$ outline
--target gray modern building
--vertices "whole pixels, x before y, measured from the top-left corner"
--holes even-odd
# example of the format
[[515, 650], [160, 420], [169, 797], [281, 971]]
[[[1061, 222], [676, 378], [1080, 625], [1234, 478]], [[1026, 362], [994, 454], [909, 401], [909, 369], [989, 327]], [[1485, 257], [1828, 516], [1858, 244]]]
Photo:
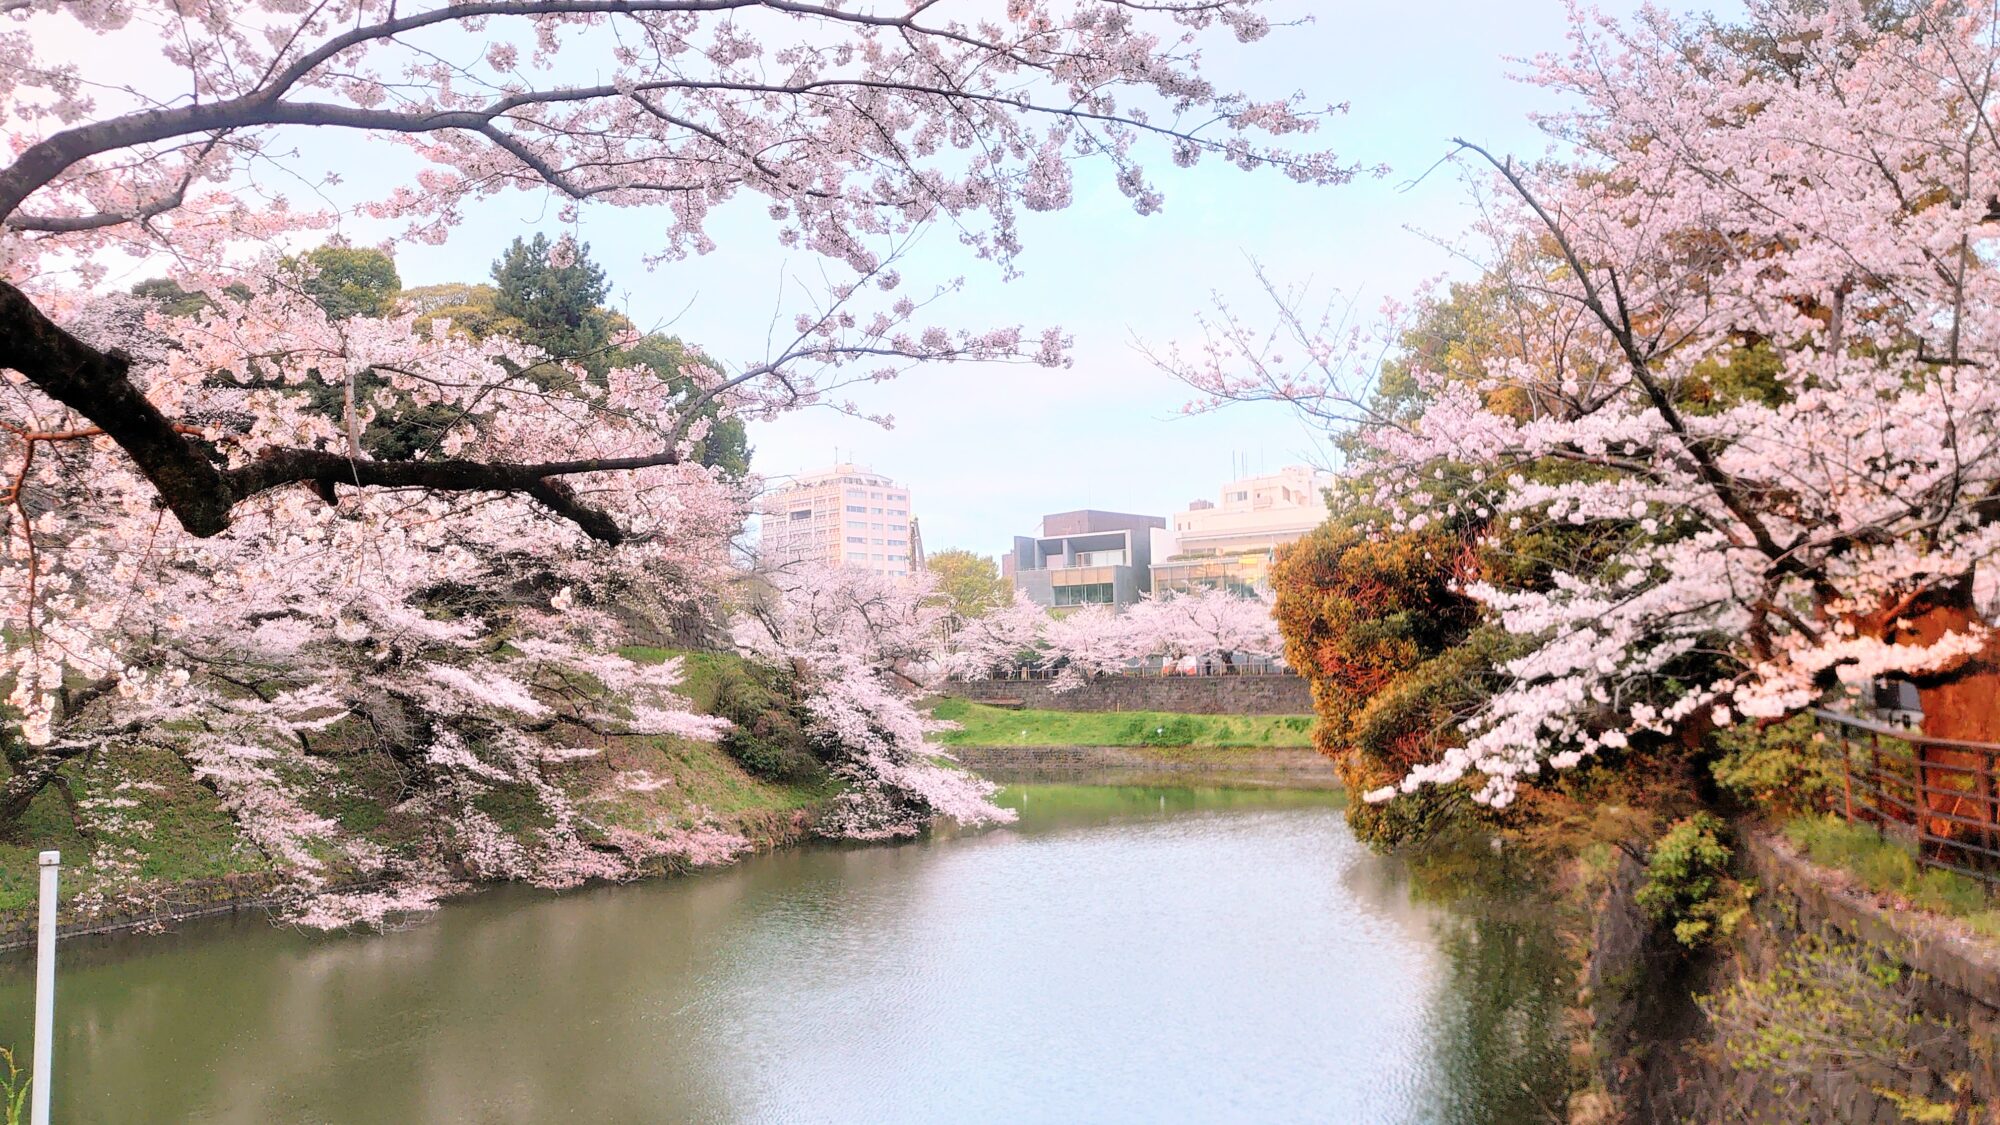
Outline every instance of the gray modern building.
[[1039, 536], [1015, 536], [1012, 551], [1001, 559], [1003, 572], [1038, 604], [1060, 609], [1092, 604], [1129, 605], [1150, 591], [1152, 533], [1167, 526], [1163, 517], [1091, 510], [1080, 510], [1044, 516]]

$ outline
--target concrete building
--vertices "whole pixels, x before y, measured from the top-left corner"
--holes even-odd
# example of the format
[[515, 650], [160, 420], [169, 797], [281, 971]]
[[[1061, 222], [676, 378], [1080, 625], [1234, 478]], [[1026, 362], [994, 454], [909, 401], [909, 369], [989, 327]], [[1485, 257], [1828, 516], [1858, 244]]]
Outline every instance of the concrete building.
[[1151, 590], [1150, 567], [1153, 535], [1166, 528], [1162, 517], [1090, 510], [1080, 510], [1044, 516], [1038, 536], [1015, 536], [1011, 553], [1002, 556], [1002, 573], [1039, 604], [1059, 609], [1091, 604], [1129, 605]]
[[802, 564], [848, 565], [894, 576], [905, 576], [918, 567], [913, 541], [914, 522], [909, 490], [885, 476], [845, 462], [823, 471], [800, 475], [791, 485], [766, 495], [760, 503], [761, 525], [759, 552], [763, 565], [774, 568]]
[[1222, 488], [1219, 503], [1198, 499], [1173, 517], [1171, 528], [1153, 534], [1150, 589], [1159, 592], [1218, 586], [1248, 592], [1266, 584], [1278, 548], [1297, 540], [1328, 518], [1323, 492], [1333, 483], [1330, 475], [1304, 466], [1289, 466], [1273, 474], [1235, 480]]

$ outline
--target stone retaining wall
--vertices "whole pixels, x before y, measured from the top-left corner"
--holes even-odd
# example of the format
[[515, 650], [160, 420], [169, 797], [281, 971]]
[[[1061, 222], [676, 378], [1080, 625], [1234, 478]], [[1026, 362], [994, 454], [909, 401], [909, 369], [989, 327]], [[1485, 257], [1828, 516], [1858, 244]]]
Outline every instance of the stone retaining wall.
[[1331, 761], [1308, 748], [1186, 749], [1138, 747], [1069, 746], [1038, 747], [1010, 746], [1006, 747], [953, 747], [951, 753], [963, 766], [977, 773], [1054, 773], [1132, 770], [1165, 773], [1214, 774], [1232, 772], [1263, 775], [1278, 775], [1310, 782], [1331, 783], [1337, 780]]
[[[1987, 943], [1968, 940], [1950, 924], [1919, 912], [1891, 910], [1842, 886], [1838, 876], [1796, 856], [1777, 838], [1745, 830], [1740, 854], [1757, 889], [1753, 921], [1742, 929], [1722, 958], [1700, 966], [1676, 956], [1653, 935], [1631, 899], [1644, 874], [1628, 860], [1599, 914], [1588, 977], [1607, 1084], [1624, 1104], [1628, 1121], [1807, 1121], [1893, 1125], [1908, 1120], [1893, 1102], [1876, 1092], [1878, 1087], [1900, 1088], [1946, 1104], [1958, 1099], [1943, 1078], [1962, 1074], [1974, 1103], [1989, 1109], [2000, 1102], [2000, 953]], [[1828, 1067], [1793, 1089], [1758, 1073], [1735, 1071], [1714, 1054], [1713, 1032], [1686, 1001], [1690, 993], [1713, 993], [1741, 973], [1760, 978], [1803, 933], [1822, 930], [1879, 948], [1924, 976], [1907, 993], [1925, 1014], [1949, 1024], [1952, 1034], [1924, 1045], [1917, 1060], [1929, 1073], [1870, 1074], [1867, 1063], [1850, 1072]], [[1694, 1018], [1684, 1024], [1672, 1008]]]
[[943, 694], [989, 704], [1020, 705], [1033, 709], [1084, 712], [1148, 711], [1195, 714], [1268, 715], [1306, 715], [1313, 711], [1308, 681], [1300, 676], [1251, 675], [1247, 676], [1132, 676], [1104, 677], [1067, 692], [1052, 692], [1048, 680], [989, 680], [954, 682], [946, 685]]

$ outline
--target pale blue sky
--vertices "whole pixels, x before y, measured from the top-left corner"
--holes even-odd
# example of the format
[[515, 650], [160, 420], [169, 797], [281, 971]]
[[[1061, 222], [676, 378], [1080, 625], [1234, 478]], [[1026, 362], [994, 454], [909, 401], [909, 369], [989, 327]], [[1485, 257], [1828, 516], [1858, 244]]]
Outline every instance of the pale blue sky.
[[[1464, 187], [1449, 168], [1405, 190], [1460, 135], [1528, 157], [1546, 148], [1528, 113], [1555, 105], [1549, 94], [1511, 80], [1512, 57], [1563, 49], [1567, 16], [1561, 0], [1272, 0], [1273, 20], [1311, 14], [1315, 21], [1246, 47], [1219, 35], [1208, 49], [1206, 69], [1219, 85], [1266, 97], [1302, 90], [1310, 103], [1350, 102], [1350, 115], [1329, 122], [1317, 141], [1362, 164], [1390, 164], [1390, 175], [1335, 188], [1301, 188], [1274, 174], [1247, 174], [1213, 161], [1177, 171], [1160, 151], [1146, 164], [1167, 197], [1163, 213], [1140, 218], [1111, 186], [1107, 167], [1085, 166], [1070, 210], [1026, 217], [1021, 277], [1008, 282], [938, 231], [905, 274], [915, 283], [964, 275], [967, 285], [944, 315], [968, 327], [1060, 324], [1076, 338], [1071, 370], [940, 365], [855, 394], [867, 408], [896, 415], [891, 431], [820, 409], [753, 427], [756, 469], [774, 477], [826, 466], [838, 452], [910, 486], [930, 549], [961, 545], [992, 555], [1045, 512], [1091, 506], [1164, 515], [1218, 489], [1240, 457], [1254, 469], [1325, 457], [1325, 440], [1276, 409], [1236, 409], [1194, 419], [1177, 415], [1187, 389], [1150, 367], [1131, 342], [1188, 339], [1213, 290], [1249, 314], [1265, 307], [1247, 261], [1256, 257], [1279, 283], [1313, 282], [1316, 293], [1358, 292], [1364, 307], [1411, 293], [1424, 279], [1464, 269], [1408, 226], [1450, 237], [1467, 223]], [[643, 327], [663, 323], [727, 363], [760, 359], [786, 273], [818, 278], [820, 262], [779, 248], [760, 197], [747, 197], [712, 227], [719, 251], [649, 273], [640, 261], [665, 224], [657, 212], [588, 209], [580, 231], [614, 280], [617, 299]], [[515, 235], [555, 229], [554, 202], [520, 194], [483, 202], [443, 247], [405, 246], [397, 256], [406, 285], [481, 279], [498, 248]], [[389, 175], [400, 160], [376, 141], [343, 167], [351, 185]], [[1631, 0], [1606, 0], [1605, 9], [1623, 15]]]

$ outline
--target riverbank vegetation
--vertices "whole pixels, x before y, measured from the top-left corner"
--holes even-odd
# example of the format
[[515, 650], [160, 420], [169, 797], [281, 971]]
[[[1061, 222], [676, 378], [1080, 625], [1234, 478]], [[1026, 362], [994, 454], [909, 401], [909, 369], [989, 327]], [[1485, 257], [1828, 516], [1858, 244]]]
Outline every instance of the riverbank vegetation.
[[1306, 716], [1218, 715], [1173, 714], [1160, 712], [1072, 712], [1001, 708], [959, 699], [934, 700], [929, 709], [933, 718], [956, 724], [956, 728], [939, 732], [936, 740], [946, 746], [1148, 746], [1202, 748], [1260, 747], [1306, 747], [1312, 745], [1312, 719]]
[[[1568, 107], [1547, 120], [1561, 155], [1530, 163], [1460, 140], [1449, 157], [1477, 193], [1480, 276], [1391, 309], [1372, 331], [1302, 306], [1298, 292], [1273, 283], [1275, 326], [1221, 308], [1200, 348], [1160, 357], [1209, 404], [1276, 400], [1331, 429], [1345, 457], [1328, 524], [1284, 555], [1274, 577], [1289, 662], [1314, 681], [1320, 743], [1363, 799], [1350, 807], [1356, 831], [1379, 846], [1422, 849], [1469, 830], [1544, 857], [1543, 867], [1585, 901], [1621, 888], [1685, 959], [1724, 946], [1749, 914], [1729, 819], [1777, 824], [1827, 808], [1829, 775], [1806, 709], [1866, 706], [1883, 680], [1915, 692], [1927, 736], [2000, 742], [2000, 664], [1992, 623], [2000, 487], [1999, 278], [1990, 256], [2000, 192], [2000, 136], [1972, 125], [1992, 115], [2000, 15], [1987, 6], [1781, 3], [1755, 5], [1735, 24], [1650, 10], [1625, 21], [1578, 17], [1570, 51], [1537, 59], [1528, 80], [1563, 94]], [[1959, 885], [1816, 821], [1793, 821], [1800, 838], [1921, 900], [1948, 906]], [[1954, 838], [1991, 838], [1995, 810], [1949, 786], [1906, 815]]]
[[[617, 879], [729, 858], [738, 851], [798, 836], [836, 789], [823, 764], [774, 768], [743, 741], [605, 732], [588, 736], [593, 753], [553, 758], [535, 769], [533, 785], [491, 777], [471, 802], [485, 833], [477, 850], [435, 876], [441, 894], [478, 878], [545, 878], [550, 870], [508, 869], [550, 848], [557, 827], [550, 806], [566, 801], [575, 846], [602, 857], [574, 876]], [[0, 934], [23, 931], [35, 901], [35, 851], [59, 847], [66, 857], [64, 923], [101, 924], [256, 900], [296, 906], [300, 873], [272, 853], [214, 786], [206, 782], [173, 731], [149, 739], [110, 741], [95, 753], [65, 765], [0, 840]], [[298, 798], [305, 813], [325, 820], [322, 836], [345, 850], [379, 855], [381, 863], [418, 860], [441, 830], [411, 798], [410, 766], [391, 748], [335, 727], [313, 745], [314, 784]], [[694, 715], [745, 714], [728, 700], [758, 674], [740, 658], [726, 653], [639, 649], [633, 655], [658, 665], [687, 661]], [[380, 899], [379, 874], [330, 860], [314, 871], [317, 901], [415, 909], [421, 904], [404, 895]], [[640, 835], [663, 839], [684, 832], [685, 849], [636, 849]], [[781, 705], [771, 721], [787, 718]]]
[[1884, 835], [1880, 829], [1866, 824], [1851, 824], [1838, 817], [1826, 814], [1797, 817], [1782, 826], [1782, 836], [1801, 857], [1850, 878], [1857, 887], [1880, 897], [1893, 908], [1926, 911], [1963, 921], [1972, 932], [2000, 943], [2000, 898], [1985, 883], [1956, 872], [1922, 866], [1913, 847]]

